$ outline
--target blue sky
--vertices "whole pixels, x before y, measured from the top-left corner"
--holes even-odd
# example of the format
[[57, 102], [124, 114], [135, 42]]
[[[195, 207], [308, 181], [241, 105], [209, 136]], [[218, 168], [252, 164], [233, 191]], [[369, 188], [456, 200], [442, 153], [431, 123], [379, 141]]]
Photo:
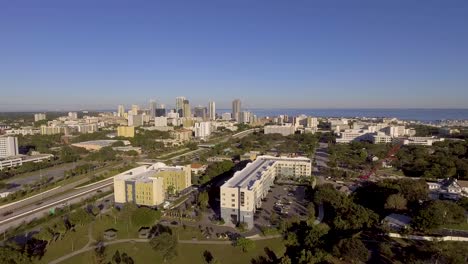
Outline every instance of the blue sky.
[[145, 104], [152, 98], [172, 106], [176, 96], [186, 96], [194, 106], [214, 99], [220, 107], [229, 107], [233, 98], [241, 98], [245, 107], [290, 108], [408, 108], [468, 108], [468, 1], [333, 1], [244, 1], [240, 0], [194, 1], [14, 1], [0, 0], [0, 111], [74, 109], [109, 109], [118, 104]]

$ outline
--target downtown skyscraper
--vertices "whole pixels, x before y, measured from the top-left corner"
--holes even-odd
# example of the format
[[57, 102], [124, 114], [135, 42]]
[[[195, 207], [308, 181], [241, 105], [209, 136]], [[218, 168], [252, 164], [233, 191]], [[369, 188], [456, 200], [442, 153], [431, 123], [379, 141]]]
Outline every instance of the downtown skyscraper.
[[232, 118], [237, 121], [239, 121], [240, 117], [241, 107], [241, 103], [240, 99], [235, 99], [232, 103]]
[[176, 101], [175, 110], [180, 116], [183, 116], [183, 109], [184, 101], [187, 99], [184, 97], [176, 97]]
[[151, 118], [154, 118], [156, 115], [156, 109], [157, 105], [155, 100], [150, 100], [149, 105], [149, 111]]
[[210, 101], [208, 105], [208, 116], [210, 120], [215, 120], [216, 118], [216, 106], [214, 101]]

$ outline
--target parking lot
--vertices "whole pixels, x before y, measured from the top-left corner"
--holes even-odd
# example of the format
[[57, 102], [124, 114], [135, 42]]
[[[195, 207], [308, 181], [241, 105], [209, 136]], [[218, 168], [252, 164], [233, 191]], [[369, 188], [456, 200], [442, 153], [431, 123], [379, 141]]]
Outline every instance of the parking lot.
[[289, 218], [297, 215], [300, 218], [307, 218], [307, 213], [305, 195], [305, 187], [301, 186], [283, 185], [274, 185], [263, 202], [261, 209], [257, 210], [255, 217], [255, 226], [271, 226], [275, 219], [276, 218]]

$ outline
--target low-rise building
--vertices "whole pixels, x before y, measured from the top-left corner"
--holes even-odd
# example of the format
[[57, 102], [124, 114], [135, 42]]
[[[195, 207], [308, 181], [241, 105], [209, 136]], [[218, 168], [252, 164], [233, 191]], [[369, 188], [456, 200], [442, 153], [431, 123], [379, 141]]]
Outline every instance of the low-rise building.
[[268, 125], [264, 127], [264, 133], [267, 134], [280, 134], [284, 136], [293, 135], [295, 132], [295, 127], [291, 124], [286, 124], [284, 125]]
[[397, 231], [404, 230], [402, 229], [407, 229], [410, 225], [412, 219], [409, 217], [405, 215], [398, 214], [392, 213], [384, 218], [382, 222], [383, 224], [387, 226], [391, 229]]
[[37, 155], [28, 156], [24, 155], [19, 155], [11, 157], [4, 159], [0, 159], [0, 171], [6, 168], [22, 166], [23, 164], [28, 162], [32, 162], [36, 163], [44, 161], [50, 161], [55, 156], [51, 154], [39, 154]]
[[191, 166], [191, 171], [193, 174], [197, 174], [198, 175], [205, 172], [207, 168], [207, 165], [205, 165], [197, 163], [192, 163]]
[[46, 120], [46, 114], [44, 113], [38, 113], [34, 114], [34, 121], [36, 122], [44, 120]]
[[118, 137], [122, 137], [133, 138], [135, 135], [135, 127], [133, 126], [119, 126], [117, 129], [117, 135]]
[[246, 223], [248, 228], [252, 228], [254, 224], [254, 214], [257, 209], [261, 207], [263, 198], [267, 195], [276, 178], [292, 178], [309, 177], [311, 174], [311, 160], [304, 157], [291, 158], [287, 157], [259, 156], [256, 160], [250, 163], [242, 170], [235, 173], [231, 179], [230, 179], [220, 187], [220, 198], [221, 216], [228, 225], [236, 225], [240, 223]]
[[131, 127], [131, 126], [136, 127], [142, 126], [144, 124], [143, 120], [143, 116], [142, 115], [134, 114], [130, 114], [132, 115], [128, 115], [128, 126]]
[[427, 182], [428, 187], [431, 194], [431, 197], [435, 198], [439, 198], [457, 200], [463, 197], [468, 197], [468, 181], [462, 181], [464, 180], [459, 181], [454, 178], [446, 178], [448, 179], [443, 179], [436, 182]]
[[8, 135], [33, 135], [40, 134], [41, 132], [39, 128], [31, 127], [22, 127], [18, 129], [10, 129], [5, 131], [5, 134]]
[[155, 117], [154, 120], [154, 125], [157, 127], [165, 127], [169, 124], [168, 123], [167, 117], [163, 116], [159, 116], [161, 117]]
[[429, 137], [409, 137], [407, 138], [402, 138], [401, 140], [403, 141], [403, 145], [417, 145], [432, 146], [433, 143], [443, 141], [445, 140], [443, 138]]
[[192, 131], [190, 130], [185, 129], [181, 129], [179, 130], [171, 131], [170, 134], [173, 138], [179, 141], [186, 142], [186, 141], [190, 141], [192, 138]]
[[372, 133], [371, 134], [368, 130], [354, 129], [346, 129], [345, 131], [340, 133], [340, 137], [336, 139], [336, 143], [349, 143], [353, 141], [358, 141], [373, 140]]
[[[112, 144], [120, 140], [91, 140], [93, 141], [88, 141], [71, 144], [73, 146], [83, 148], [90, 151], [97, 151], [104, 147], [108, 147], [112, 146]], [[130, 142], [126, 140], [125, 140], [121, 142], [125, 143], [123, 144], [126, 145], [130, 145]]]
[[122, 173], [114, 177], [114, 197], [116, 205], [121, 205], [127, 203], [134, 203], [138, 205], [149, 206], [154, 207], [162, 204], [167, 196], [169, 192], [177, 193], [191, 186], [191, 173], [190, 166], [168, 166], [163, 163], [156, 163], [150, 166], [141, 166]]

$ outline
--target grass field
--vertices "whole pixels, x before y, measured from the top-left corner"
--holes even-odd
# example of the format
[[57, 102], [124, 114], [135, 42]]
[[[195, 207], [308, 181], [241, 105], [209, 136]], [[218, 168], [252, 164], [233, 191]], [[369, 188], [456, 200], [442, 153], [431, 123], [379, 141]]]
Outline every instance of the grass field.
[[463, 222], [465, 223], [454, 225], [444, 225], [443, 228], [458, 230], [468, 230], [468, 222]]
[[79, 249], [83, 247], [87, 244], [88, 240], [88, 230], [87, 226], [81, 226], [77, 227], [75, 232], [70, 231], [66, 234], [62, 240], [58, 240], [50, 243], [47, 247], [47, 251], [46, 253], [39, 263], [48, 263], [52, 260], [56, 259], [75, 250]]
[[[266, 256], [266, 249], [270, 250], [278, 256], [282, 255], [285, 249], [281, 239], [269, 239], [271, 240], [256, 241], [256, 248], [250, 252], [246, 253], [242, 252], [239, 248], [236, 248], [231, 245], [208, 245], [186, 244], [179, 244], [178, 249], [178, 256], [174, 259], [165, 263], [181, 264], [190, 263], [196, 264], [199, 263], [205, 263], [203, 255], [205, 250], [209, 251], [213, 256], [217, 260], [224, 264], [251, 263], [251, 260], [259, 256]], [[107, 261], [111, 261], [113, 255], [117, 249], [121, 254], [124, 252], [134, 259], [136, 264], [157, 263], [164, 263], [161, 256], [151, 249], [149, 243], [127, 243], [123, 244], [112, 245], [106, 248]], [[80, 254], [61, 263], [68, 264], [94, 263], [94, 251], [90, 251]]]

